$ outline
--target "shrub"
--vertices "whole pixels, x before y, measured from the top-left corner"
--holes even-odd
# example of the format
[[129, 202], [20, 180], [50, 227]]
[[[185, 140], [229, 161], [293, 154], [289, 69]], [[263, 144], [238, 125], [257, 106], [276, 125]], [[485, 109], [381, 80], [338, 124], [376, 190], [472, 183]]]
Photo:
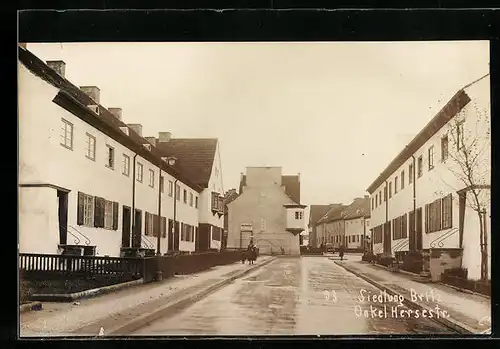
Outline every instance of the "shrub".
[[384, 255], [379, 257], [377, 263], [386, 267], [387, 267], [393, 264], [394, 260], [395, 260], [394, 257], [388, 255]]

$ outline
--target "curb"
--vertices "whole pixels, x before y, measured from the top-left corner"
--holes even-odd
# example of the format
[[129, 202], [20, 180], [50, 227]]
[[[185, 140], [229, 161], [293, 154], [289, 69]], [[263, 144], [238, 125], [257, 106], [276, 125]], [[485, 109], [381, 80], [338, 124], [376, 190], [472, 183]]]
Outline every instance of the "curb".
[[[466, 325], [462, 324], [455, 320], [442, 318], [433, 318], [434, 321], [439, 323], [461, 334], [478, 334], [478, 332]], [[339, 263], [335, 262], [335, 264], [343, 268], [347, 271], [366, 281], [376, 287], [392, 295], [402, 296], [401, 294], [377, 282], [346, 266]], [[419, 310], [423, 310], [430, 311], [430, 308], [409, 300], [403, 296], [404, 299], [403, 304], [410, 308]]]
[[138, 317], [133, 320], [110, 331], [106, 335], [118, 336], [125, 335], [129, 335], [150, 323], [162, 317], [168, 316], [169, 314], [174, 315], [175, 311], [179, 310], [195, 303], [203, 298], [225, 286], [233, 281], [262, 267], [276, 260], [276, 256], [267, 260], [251, 268], [245, 270], [235, 275], [221, 281], [211, 286], [192, 295], [190, 295], [176, 302], [170, 303], [151, 313]]
[[22, 313], [30, 311], [35, 311], [42, 310], [43, 308], [42, 303], [38, 301], [34, 301], [36, 302], [31, 302], [26, 304], [20, 305], [20, 313]]
[[78, 299], [87, 298], [91, 298], [100, 295], [116, 291], [125, 288], [136, 285], [143, 284], [143, 280], [141, 277], [140, 279], [108, 286], [83, 291], [70, 294], [35, 294], [30, 297], [32, 299], [38, 301], [66, 302], [70, 302]]
[[[489, 296], [466, 289], [461, 288], [441, 282], [432, 282], [440, 285], [451, 288], [459, 292], [475, 295], [486, 299], [492, 299]], [[399, 270], [398, 273], [400, 273], [413, 277], [419, 277], [420, 275], [403, 270]], [[376, 264], [372, 264], [377, 267], [385, 270], [390, 271], [387, 267], [380, 265]]]

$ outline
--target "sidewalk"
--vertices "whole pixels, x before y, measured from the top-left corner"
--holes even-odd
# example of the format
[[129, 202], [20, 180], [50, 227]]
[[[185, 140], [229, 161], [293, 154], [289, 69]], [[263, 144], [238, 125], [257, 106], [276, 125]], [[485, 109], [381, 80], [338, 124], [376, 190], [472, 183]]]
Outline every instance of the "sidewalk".
[[254, 265], [243, 264], [239, 262], [228, 265], [215, 267], [203, 272], [187, 275], [181, 275], [156, 283], [151, 283], [124, 289], [119, 291], [89, 299], [85, 299], [74, 303], [60, 303], [44, 302], [42, 311], [33, 311], [20, 314], [20, 337], [56, 336], [97, 335], [102, 326], [106, 334], [140, 317], [154, 312], [168, 304], [195, 302], [200, 297], [200, 292], [214, 290], [221, 285], [228, 283], [245, 272], [249, 272], [275, 259], [269, 256], [261, 256]]
[[438, 306], [441, 310], [445, 310], [449, 315], [435, 320], [462, 333], [485, 334], [491, 334], [491, 299], [472, 294], [462, 293], [452, 288], [445, 285], [432, 283], [421, 283], [413, 280], [411, 276], [400, 273], [394, 273], [361, 261], [344, 261], [346, 262], [335, 261], [336, 264], [341, 266], [376, 286], [390, 293], [395, 293], [401, 295], [409, 302], [408, 306], [422, 309], [431, 310]]

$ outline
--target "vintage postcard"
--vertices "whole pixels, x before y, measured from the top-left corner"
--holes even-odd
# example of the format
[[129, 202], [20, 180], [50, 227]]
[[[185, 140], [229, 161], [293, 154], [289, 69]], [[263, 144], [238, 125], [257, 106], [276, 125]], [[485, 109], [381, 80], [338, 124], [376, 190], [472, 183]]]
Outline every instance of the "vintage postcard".
[[491, 334], [491, 154], [489, 41], [414, 41], [408, 42], [157, 42], [18, 43], [19, 147], [19, 275], [20, 337], [115, 336], [253, 336], [298, 335], [335, 336]]

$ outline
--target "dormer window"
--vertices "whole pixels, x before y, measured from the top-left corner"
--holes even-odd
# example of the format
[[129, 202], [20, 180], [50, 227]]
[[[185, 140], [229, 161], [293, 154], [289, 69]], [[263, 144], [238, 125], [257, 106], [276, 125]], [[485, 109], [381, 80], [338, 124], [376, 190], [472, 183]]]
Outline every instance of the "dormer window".
[[151, 151], [152, 149], [152, 145], [150, 144], [143, 144], [143, 145], [147, 150]]
[[295, 219], [297, 220], [301, 220], [303, 217], [303, 212], [299, 211], [295, 212]]

